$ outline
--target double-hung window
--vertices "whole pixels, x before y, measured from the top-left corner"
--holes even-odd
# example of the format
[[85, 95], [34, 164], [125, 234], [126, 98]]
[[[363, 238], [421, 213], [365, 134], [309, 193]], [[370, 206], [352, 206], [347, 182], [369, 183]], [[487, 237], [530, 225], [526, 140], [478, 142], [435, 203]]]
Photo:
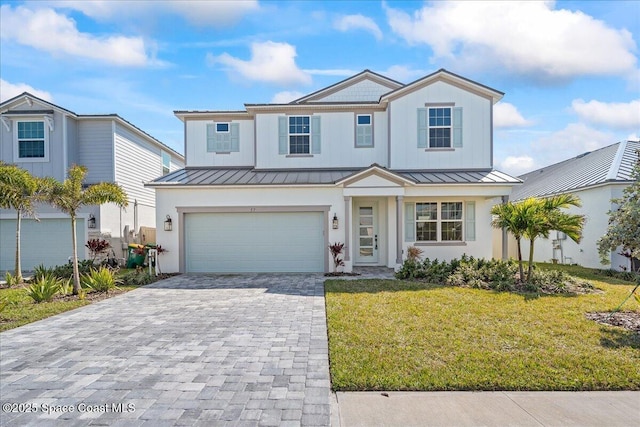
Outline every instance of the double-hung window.
[[449, 107], [436, 107], [428, 109], [429, 142], [429, 148], [451, 148], [452, 123], [452, 109]]
[[288, 116], [289, 136], [289, 154], [310, 154], [310, 138], [311, 134], [310, 123], [310, 116]]
[[373, 137], [372, 114], [356, 114], [356, 136], [355, 147], [373, 147]]
[[415, 220], [416, 242], [440, 242], [463, 241], [463, 202], [422, 202], [415, 204]]
[[18, 159], [44, 159], [46, 155], [45, 150], [47, 133], [45, 131], [45, 125], [44, 121], [17, 121], [17, 139]]

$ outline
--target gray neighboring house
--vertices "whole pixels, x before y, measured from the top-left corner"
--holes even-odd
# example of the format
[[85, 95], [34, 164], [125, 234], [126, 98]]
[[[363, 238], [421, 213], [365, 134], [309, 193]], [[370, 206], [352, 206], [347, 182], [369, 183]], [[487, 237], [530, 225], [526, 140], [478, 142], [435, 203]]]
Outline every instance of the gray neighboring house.
[[[116, 114], [94, 115], [80, 115], [25, 92], [0, 104], [0, 160], [17, 165], [38, 176], [49, 176], [61, 181], [65, 179], [67, 169], [75, 163], [89, 168], [85, 183], [116, 182], [124, 188], [129, 198], [129, 208], [121, 209], [112, 204], [85, 207], [81, 210], [76, 230], [79, 255], [84, 259], [88, 254], [84, 244], [92, 237], [110, 238], [117, 256], [123, 256], [122, 245], [134, 239], [155, 239], [155, 195], [153, 189], [145, 188], [143, 183], [184, 167], [183, 156]], [[42, 262], [46, 267], [66, 263], [71, 253], [70, 217], [46, 205], [41, 205], [37, 210], [40, 221], [24, 218], [22, 224], [22, 268], [29, 271]], [[8, 210], [0, 210], [0, 271], [13, 270], [15, 261], [16, 212]]]
[[[530, 172], [519, 177], [524, 182], [520, 187], [514, 187], [510, 200], [517, 201], [532, 197], [544, 197], [569, 193], [578, 196], [582, 202], [582, 208], [570, 208], [571, 212], [585, 214], [586, 220], [581, 243], [577, 244], [561, 233], [553, 232], [549, 239], [536, 239], [534, 260], [540, 262], [550, 262], [554, 260], [559, 263], [579, 265], [592, 268], [613, 268], [619, 270], [628, 270], [632, 267], [631, 260], [619, 254], [619, 250], [610, 253], [608, 266], [601, 264], [597, 249], [597, 240], [606, 233], [609, 217], [606, 212], [615, 208], [610, 199], [621, 197], [624, 189], [632, 182], [632, 169], [639, 160], [640, 141], [624, 141], [590, 152], [584, 153], [574, 158]], [[516, 258], [515, 242], [509, 241], [509, 256]], [[523, 257], [528, 257], [529, 251], [527, 240], [523, 244]]]

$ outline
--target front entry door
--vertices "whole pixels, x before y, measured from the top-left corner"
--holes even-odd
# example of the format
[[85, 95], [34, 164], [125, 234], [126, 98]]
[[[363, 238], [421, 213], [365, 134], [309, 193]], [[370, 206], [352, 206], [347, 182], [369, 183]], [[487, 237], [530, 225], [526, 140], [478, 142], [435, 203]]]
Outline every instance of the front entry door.
[[378, 257], [379, 249], [377, 207], [377, 202], [364, 203], [356, 204], [356, 224], [355, 229], [357, 246], [356, 257], [356, 263], [378, 263]]

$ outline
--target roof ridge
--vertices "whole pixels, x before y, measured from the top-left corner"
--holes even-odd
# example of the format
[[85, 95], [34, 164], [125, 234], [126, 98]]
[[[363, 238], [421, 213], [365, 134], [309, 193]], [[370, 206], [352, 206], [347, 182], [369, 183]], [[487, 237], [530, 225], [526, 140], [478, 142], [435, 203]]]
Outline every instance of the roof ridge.
[[623, 160], [626, 149], [627, 143], [628, 141], [625, 140], [620, 142], [615, 156], [611, 163], [610, 168], [606, 177], [606, 180], [614, 180], [616, 179]]

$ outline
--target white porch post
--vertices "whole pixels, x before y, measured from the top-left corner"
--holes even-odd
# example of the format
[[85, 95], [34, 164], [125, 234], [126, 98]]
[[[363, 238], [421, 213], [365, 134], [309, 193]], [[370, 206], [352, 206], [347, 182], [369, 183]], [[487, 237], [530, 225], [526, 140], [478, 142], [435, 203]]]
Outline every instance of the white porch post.
[[403, 232], [402, 228], [403, 222], [402, 210], [403, 200], [403, 196], [396, 196], [396, 264], [402, 264], [402, 244]]
[[[508, 234], [506, 229], [502, 227], [502, 258], [503, 260], [507, 260], [509, 256], [508, 249]], [[508, 202], [508, 196], [503, 196], [502, 199], [502, 203], [504, 204]]]
[[350, 231], [351, 217], [350, 213], [351, 209], [351, 196], [344, 196], [345, 206], [345, 215], [344, 219], [345, 235], [345, 245], [344, 249], [345, 253], [344, 261], [350, 261], [350, 235], [351, 237]]

